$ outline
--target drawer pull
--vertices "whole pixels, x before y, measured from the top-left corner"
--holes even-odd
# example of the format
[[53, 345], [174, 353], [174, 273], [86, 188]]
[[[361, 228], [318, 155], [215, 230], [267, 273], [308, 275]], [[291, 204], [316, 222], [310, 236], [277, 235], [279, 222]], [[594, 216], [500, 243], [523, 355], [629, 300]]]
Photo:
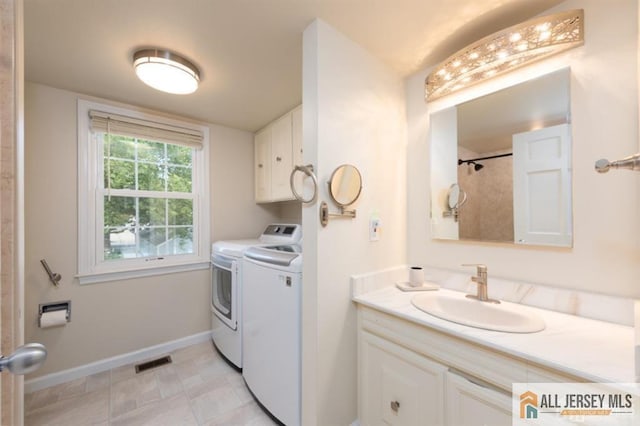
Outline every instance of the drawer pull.
[[397, 401], [392, 401], [390, 404], [391, 409], [396, 413], [398, 412], [400, 407], [400, 403]]
[[462, 378], [471, 383], [479, 387], [492, 391], [497, 392], [511, 398], [512, 396], [511, 392], [505, 390], [489, 383], [485, 382], [485, 381], [465, 373], [461, 371], [454, 368], [449, 368], [449, 372], [452, 374]]
[[279, 155], [278, 157], [277, 155], [276, 160], [278, 162], [282, 161], [282, 159]]

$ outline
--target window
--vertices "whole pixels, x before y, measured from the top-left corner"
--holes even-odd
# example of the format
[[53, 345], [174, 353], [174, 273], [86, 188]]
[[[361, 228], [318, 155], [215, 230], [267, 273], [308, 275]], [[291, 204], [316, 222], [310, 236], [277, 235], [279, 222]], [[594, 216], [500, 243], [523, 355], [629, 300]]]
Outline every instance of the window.
[[208, 267], [209, 213], [207, 156], [208, 150], [208, 128], [202, 127], [85, 101], [78, 101], [79, 145], [79, 198], [79, 277], [81, 284]]

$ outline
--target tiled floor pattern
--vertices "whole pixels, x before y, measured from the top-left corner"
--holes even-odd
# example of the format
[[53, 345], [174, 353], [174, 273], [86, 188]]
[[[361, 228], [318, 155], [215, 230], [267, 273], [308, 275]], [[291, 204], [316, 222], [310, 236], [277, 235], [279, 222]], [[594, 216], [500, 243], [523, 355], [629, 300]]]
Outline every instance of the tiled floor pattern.
[[80, 426], [135, 425], [171, 426], [256, 425], [275, 425], [255, 402], [245, 385], [241, 375], [227, 364], [216, 351], [210, 341], [174, 351], [171, 355], [173, 363], [136, 374], [133, 364], [58, 385], [25, 395], [25, 426], [48, 425]]

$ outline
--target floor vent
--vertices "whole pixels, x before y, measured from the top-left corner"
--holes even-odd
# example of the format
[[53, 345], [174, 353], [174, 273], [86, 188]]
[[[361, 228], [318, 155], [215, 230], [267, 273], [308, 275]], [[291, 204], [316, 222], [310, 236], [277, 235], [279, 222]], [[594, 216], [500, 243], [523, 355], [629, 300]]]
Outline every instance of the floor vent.
[[136, 373], [140, 373], [150, 369], [158, 367], [166, 364], [170, 364], [172, 361], [170, 356], [165, 356], [160, 358], [139, 364], [135, 365], [135, 369]]

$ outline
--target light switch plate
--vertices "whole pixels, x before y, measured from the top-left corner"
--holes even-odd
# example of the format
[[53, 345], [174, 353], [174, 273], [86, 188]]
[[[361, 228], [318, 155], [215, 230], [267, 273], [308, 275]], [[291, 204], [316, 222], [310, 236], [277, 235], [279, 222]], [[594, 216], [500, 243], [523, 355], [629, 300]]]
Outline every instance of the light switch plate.
[[369, 233], [369, 240], [372, 241], [379, 241], [380, 239], [381, 225], [381, 221], [380, 219], [376, 217], [372, 217], [370, 220]]

